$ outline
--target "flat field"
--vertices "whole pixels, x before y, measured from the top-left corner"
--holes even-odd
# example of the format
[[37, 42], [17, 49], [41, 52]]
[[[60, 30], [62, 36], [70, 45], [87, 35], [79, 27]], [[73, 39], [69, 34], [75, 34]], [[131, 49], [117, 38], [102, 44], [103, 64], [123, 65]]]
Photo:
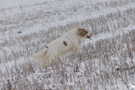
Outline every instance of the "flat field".
[[[33, 0], [21, 0], [23, 1], [15, 0], [12, 1], [4, 0], [0, 2], [0, 89], [3, 90], [130, 90], [130, 84], [135, 85], [135, 0], [41, 0], [37, 1]], [[76, 55], [71, 55], [62, 60], [56, 64], [52, 66], [45, 69], [40, 69], [39, 65], [33, 62], [32, 55], [40, 50], [48, 43], [54, 40], [62, 35], [69, 30], [77, 27], [81, 27], [86, 29], [93, 34], [92, 38], [88, 40], [84, 40], [81, 45], [81, 49], [80, 54]]]

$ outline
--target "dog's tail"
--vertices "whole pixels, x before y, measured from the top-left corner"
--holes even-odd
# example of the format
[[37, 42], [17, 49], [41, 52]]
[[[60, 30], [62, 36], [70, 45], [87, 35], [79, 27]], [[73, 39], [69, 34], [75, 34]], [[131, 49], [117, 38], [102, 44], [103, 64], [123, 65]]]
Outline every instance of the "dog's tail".
[[41, 68], [43, 68], [48, 67], [52, 62], [52, 58], [51, 60], [52, 56], [50, 52], [49, 54], [49, 49], [46, 47], [44, 48], [33, 56], [33, 58], [35, 62], [40, 64]]
[[43, 56], [45, 56], [47, 52], [47, 48], [43, 48], [43, 49], [34, 55], [33, 54], [33, 58], [36, 63], [40, 63], [43, 59]]

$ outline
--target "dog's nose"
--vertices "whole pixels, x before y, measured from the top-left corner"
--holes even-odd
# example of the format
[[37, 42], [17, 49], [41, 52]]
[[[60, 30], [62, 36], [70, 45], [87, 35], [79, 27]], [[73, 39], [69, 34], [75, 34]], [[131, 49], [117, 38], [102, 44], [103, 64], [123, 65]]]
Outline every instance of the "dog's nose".
[[91, 38], [92, 34], [91, 35], [87, 35], [87, 38]]
[[87, 35], [87, 38], [89, 38], [91, 37]]

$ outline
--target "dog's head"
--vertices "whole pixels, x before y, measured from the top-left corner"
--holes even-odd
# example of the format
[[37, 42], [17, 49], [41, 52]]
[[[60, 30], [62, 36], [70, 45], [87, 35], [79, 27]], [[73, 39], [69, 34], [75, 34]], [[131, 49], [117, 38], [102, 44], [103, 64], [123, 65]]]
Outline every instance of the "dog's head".
[[78, 28], [77, 30], [77, 34], [82, 37], [88, 39], [92, 36], [92, 34], [90, 35], [87, 30], [86, 30], [82, 28]]

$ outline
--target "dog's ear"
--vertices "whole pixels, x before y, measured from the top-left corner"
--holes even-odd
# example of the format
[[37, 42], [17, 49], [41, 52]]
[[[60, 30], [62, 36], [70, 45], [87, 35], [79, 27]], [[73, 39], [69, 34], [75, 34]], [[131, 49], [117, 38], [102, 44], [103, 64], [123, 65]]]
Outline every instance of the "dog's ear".
[[86, 30], [82, 28], [78, 28], [77, 33], [81, 36], [86, 36], [84, 35], [88, 34], [88, 30], [87, 32]]

